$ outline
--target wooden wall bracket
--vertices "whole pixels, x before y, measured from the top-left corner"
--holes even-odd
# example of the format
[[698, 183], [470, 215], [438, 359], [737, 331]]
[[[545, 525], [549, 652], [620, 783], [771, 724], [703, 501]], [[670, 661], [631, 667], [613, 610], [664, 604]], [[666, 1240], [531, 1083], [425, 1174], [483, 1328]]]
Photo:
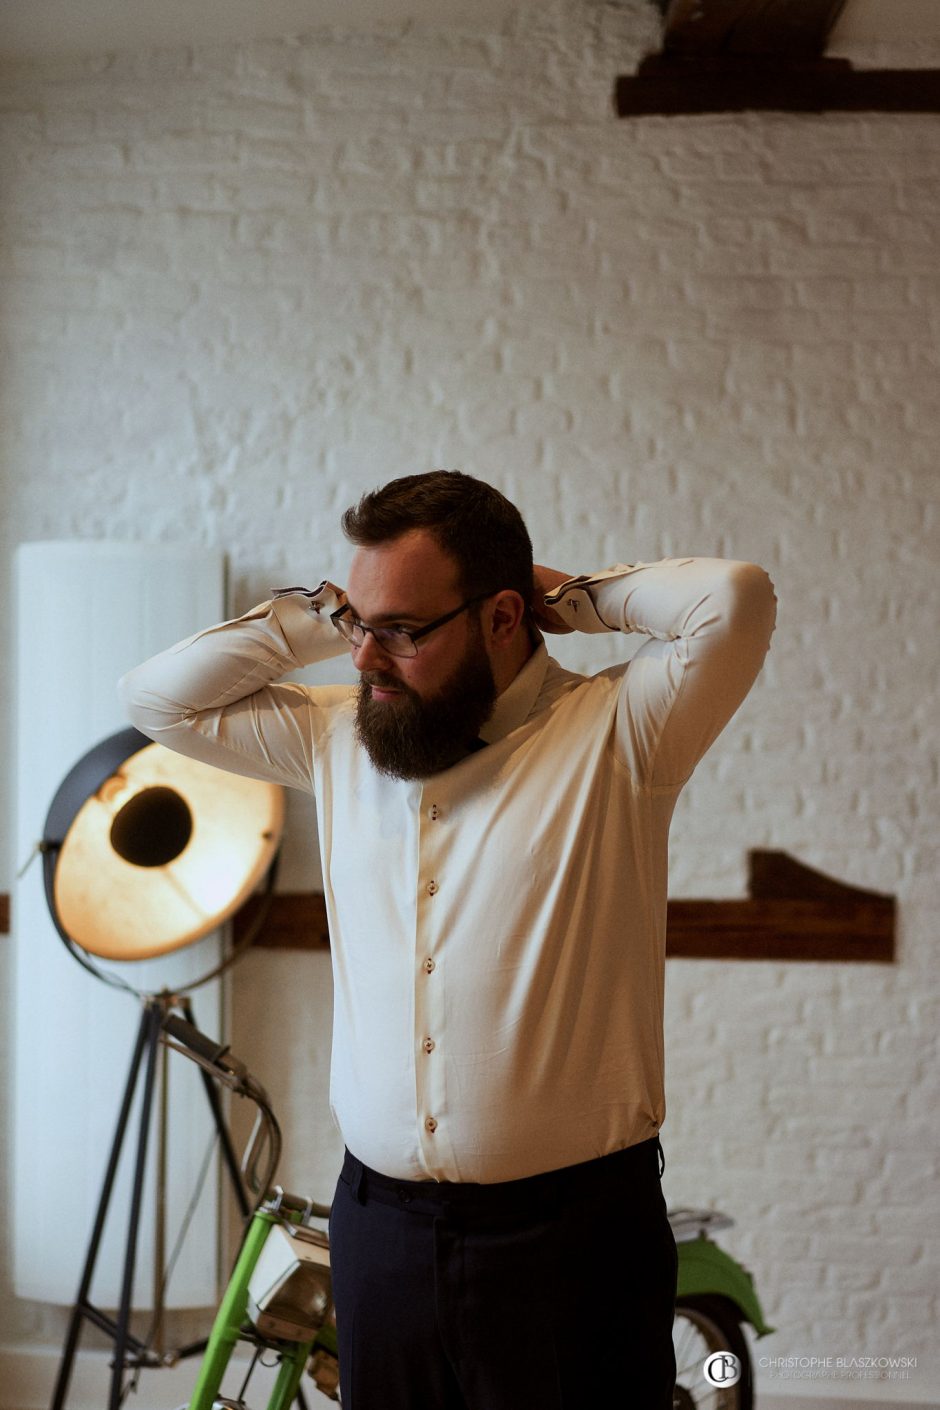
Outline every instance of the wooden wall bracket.
[[748, 899], [738, 900], [670, 900], [667, 915], [667, 957], [803, 961], [856, 961], [890, 963], [895, 960], [896, 898], [845, 884], [812, 869], [779, 851], [756, 850], [749, 852]]
[[[757, 850], [749, 852], [748, 898], [731, 900], [669, 900], [667, 914], [667, 957], [796, 961], [843, 961], [892, 963], [895, 958], [896, 898], [844, 884], [810, 868], [779, 851]], [[276, 893], [255, 948], [311, 951], [329, 948], [329, 931], [322, 893]], [[252, 924], [263, 899], [255, 896], [244, 906], [233, 921], [235, 942]], [[0, 933], [9, 930], [9, 896], [0, 896]]]
[[854, 69], [849, 59], [827, 56], [826, 49], [846, 0], [652, 0], [663, 16], [661, 50], [647, 55], [633, 74], [619, 76], [615, 81], [614, 108], [619, 117], [766, 111], [813, 113], [830, 112], [940, 112], [940, 69]]

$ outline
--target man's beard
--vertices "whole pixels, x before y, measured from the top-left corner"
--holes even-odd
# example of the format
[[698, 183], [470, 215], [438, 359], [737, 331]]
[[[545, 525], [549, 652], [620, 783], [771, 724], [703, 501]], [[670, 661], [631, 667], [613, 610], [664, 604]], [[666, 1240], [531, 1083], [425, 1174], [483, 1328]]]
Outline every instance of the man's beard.
[[[492, 671], [478, 627], [476, 636], [454, 672], [435, 695], [427, 699], [395, 677], [379, 672], [363, 672], [359, 682], [356, 715], [356, 734], [377, 770], [392, 777], [408, 780], [423, 778], [447, 769], [466, 756], [485, 721], [490, 717], [497, 694]], [[379, 702], [372, 697], [372, 684], [402, 692], [394, 701]]]

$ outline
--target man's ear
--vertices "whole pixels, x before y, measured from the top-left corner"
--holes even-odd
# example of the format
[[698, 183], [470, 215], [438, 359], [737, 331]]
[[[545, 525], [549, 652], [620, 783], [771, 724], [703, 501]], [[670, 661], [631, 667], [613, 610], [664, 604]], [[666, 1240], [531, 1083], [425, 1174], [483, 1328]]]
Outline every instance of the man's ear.
[[494, 646], [501, 647], [507, 646], [513, 641], [525, 618], [526, 605], [521, 595], [514, 590], [506, 589], [499, 593], [489, 606], [490, 624], [490, 638]]

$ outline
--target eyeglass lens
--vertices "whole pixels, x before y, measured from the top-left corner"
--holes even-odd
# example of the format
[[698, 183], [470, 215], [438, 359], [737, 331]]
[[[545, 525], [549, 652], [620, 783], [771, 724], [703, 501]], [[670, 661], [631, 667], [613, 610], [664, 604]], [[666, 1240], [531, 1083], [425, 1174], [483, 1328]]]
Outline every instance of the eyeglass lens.
[[354, 619], [338, 618], [335, 625], [350, 644], [358, 648], [364, 644], [367, 633], [371, 633], [381, 650], [391, 655], [404, 656], [413, 656], [417, 654], [417, 647], [409, 634], [402, 629], [378, 627], [372, 628], [358, 622]]

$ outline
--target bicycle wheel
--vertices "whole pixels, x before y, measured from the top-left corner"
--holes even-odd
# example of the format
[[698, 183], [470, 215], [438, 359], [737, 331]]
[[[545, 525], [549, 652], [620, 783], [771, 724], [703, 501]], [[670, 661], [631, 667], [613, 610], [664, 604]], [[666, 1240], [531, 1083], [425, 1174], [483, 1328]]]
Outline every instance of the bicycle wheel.
[[[676, 1306], [673, 1334], [677, 1367], [677, 1377], [672, 1410], [753, 1410], [753, 1390], [750, 1354], [735, 1305], [728, 1299], [718, 1296], [690, 1296], [679, 1299]], [[712, 1353], [730, 1352], [740, 1362], [740, 1378], [733, 1384], [714, 1385], [705, 1376], [705, 1364]], [[730, 1380], [732, 1369], [730, 1362], [719, 1362], [713, 1367], [713, 1374]]]

